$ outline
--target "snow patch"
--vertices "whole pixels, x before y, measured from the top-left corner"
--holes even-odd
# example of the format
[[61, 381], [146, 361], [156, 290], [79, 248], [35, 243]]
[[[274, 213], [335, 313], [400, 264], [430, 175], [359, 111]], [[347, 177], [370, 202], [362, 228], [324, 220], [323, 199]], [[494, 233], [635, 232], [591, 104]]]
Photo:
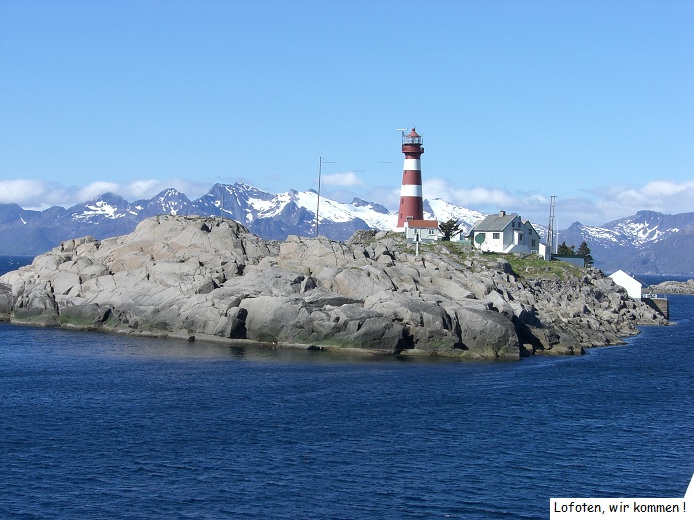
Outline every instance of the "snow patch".
[[100, 200], [91, 205], [85, 205], [86, 209], [79, 218], [87, 219], [94, 216], [102, 216], [111, 219], [119, 218], [125, 216], [125, 213], [118, 213], [118, 209], [104, 201]]

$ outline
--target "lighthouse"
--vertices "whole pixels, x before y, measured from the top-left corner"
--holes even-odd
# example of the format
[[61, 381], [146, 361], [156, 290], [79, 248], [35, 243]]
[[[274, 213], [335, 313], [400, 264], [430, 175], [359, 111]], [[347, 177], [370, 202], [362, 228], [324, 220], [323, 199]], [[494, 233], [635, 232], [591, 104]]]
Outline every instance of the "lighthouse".
[[422, 183], [421, 172], [421, 163], [420, 158], [424, 151], [422, 144], [422, 137], [412, 128], [411, 132], [405, 135], [403, 131], [402, 140], [402, 151], [405, 156], [404, 161], [403, 175], [400, 198], [399, 210], [397, 228], [403, 228], [408, 220], [423, 220], [423, 214]]

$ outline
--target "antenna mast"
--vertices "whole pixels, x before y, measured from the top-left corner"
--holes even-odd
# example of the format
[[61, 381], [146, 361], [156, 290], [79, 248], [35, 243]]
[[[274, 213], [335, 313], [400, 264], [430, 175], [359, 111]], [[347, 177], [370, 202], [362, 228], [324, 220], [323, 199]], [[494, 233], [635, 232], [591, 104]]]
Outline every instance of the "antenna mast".
[[320, 235], [318, 234], [319, 230], [319, 215], [320, 199], [321, 185], [322, 165], [328, 163], [335, 163], [335, 161], [326, 161], [321, 157], [319, 159], [319, 170], [318, 181], [317, 204], [315, 225], [316, 229], [315, 233], [316, 239]]
[[556, 196], [550, 196], [550, 208], [549, 219], [547, 240], [547, 244], [551, 255], [554, 251], [554, 232], [555, 210]]

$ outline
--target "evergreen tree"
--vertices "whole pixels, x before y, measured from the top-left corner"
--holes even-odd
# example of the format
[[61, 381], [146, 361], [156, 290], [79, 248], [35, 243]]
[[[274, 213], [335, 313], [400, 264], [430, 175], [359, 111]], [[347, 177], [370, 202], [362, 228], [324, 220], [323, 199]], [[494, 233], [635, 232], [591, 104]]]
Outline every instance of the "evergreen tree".
[[450, 241], [451, 236], [459, 232], [461, 229], [459, 221], [452, 218], [448, 220], [439, 224], [439, 230], [444, 234], [443, 241]]
[[584, 256], [586, 266], [593, 266], [594, 260], [590, 253], [592, 252], [585, 241], [583, 241], [578, 249], [578, 254]]
[[564, 240], [558, 247], [557, 250], [557, 254], [562, 255], [574, 255], [575, 253], [574, 249], [574, 245], [568, 246]]

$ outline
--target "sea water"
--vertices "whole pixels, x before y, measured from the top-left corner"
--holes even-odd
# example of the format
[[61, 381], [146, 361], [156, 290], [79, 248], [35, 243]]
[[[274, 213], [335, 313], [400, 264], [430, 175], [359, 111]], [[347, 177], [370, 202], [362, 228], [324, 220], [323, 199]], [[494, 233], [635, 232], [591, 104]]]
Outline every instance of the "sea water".
[[673, 327], [646, 327], [626, 345], [591, 349], [583, 357], [530, 357], [517, 362], [464, 362], [445, 360], [358, 359], [326, 353], [171, 341], [0, 324], [0, 518], [335, 518], [548, 518], [549, 497], [682, 497], [694, 470], [694, 296], [673, 296], [670, 305]]

